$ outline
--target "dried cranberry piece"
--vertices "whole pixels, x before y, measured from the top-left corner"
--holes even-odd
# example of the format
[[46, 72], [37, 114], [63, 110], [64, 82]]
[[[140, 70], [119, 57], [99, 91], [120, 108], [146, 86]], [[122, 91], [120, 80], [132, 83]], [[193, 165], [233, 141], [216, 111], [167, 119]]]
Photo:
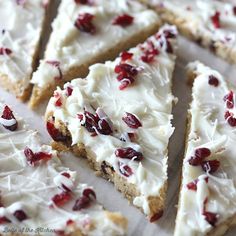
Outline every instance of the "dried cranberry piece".
[[133, 55], [133, 53], [130, 53], [126, 51], [123, 51], [120, 56], [123, 62], [124, 61], [132, 59]]
[[155, 56], [159, 54], [159, 52], [155, 47], [152, 41], [148, 40], [147, 42], [147, 46], [143, 52], [143, 56], [142, 54], [141, 59], [144, 62], [149, 63], [153, 61], [155, 57]]
[[89, 13], [82, 13], [84, 14], [79, 14], [79, 15], [75, 23], [75, 25], [80, 31], [88, 33], [93, 34], [96, 32], [95, 26], [93, 25], [92, 21], [94, 17], [95, 16]]
[[76, 222], [71, 219], [70, 219], [68, 220], [67, 220], [66, 224], [67, 226], [71, 225], [75, 223]]
[[98, 132], [104, 135], [108, 135], [112, 134], [112, 130], [109, 124], [105, 119], [102, 119], [98, 121], [98, 126], [97, 128]]
[[220, 12], [216, 11], [215, 13], [211, 18], [211, 20], [215, 28], [220, 28]]
[[236, 125], [236, 119], [233, 114], [234, 113], [232, 113], [228, 111], [226, 111], [225, 114], [225, 119], [228, 123], [230, 126], [235, 127]]
[[67, 141], [68, 137], [64, 136], [59, 130], [55, 128], [54, 123], [50, 121], [47, 121], [46, 127], [49, 134], [52, 138], [54, 141], [58, 141], [59, 143], [59, 141], [63, 142]]
[[62, 100], [60, 96], [55, 102], [55, 106], [60, 107], [62, 106]]
[[215, 76], [211, 75], [210, 75], [208, 80], [208, 84], [213, 86], [216, 87], [219, 85], [219, 81]]
[[62, 192], [62, 193], [54, 195], [52, 199], [53, 203], [57, 206], [59, 207], [64, 205], [71, 200], [72, 196], [71, 196], [70, 192]]
[[119, 169], [120, 173], [126, 177], [128, 177], [132, 175], [133, 173], [132, 169], [127, 165], [124, 164], [120, 162], [118, 162]]
[[53, 78], [57, 81], [60, 80], [62, 80], [63, 77], [62, 72], [60, 68], [60, 62], [58, 61], [52, 60], [48, 60], [50, 61], [46, 61], [46, 63], [52, 66], [57, 68], [59, 74], [60, 75]]
[[226, 95], [225, 95], [223, 99], [226, 103], [226, 105], [228, 109], [232, 109], [234, 106], [234, 95], [233, 91], [231, 91]]
[[67, 88], [66, 86], [66, 94], [68, 97], [72, 95], [73, 89], [72, 88], [68, 86]]
[[81, 4], [90, 4], [90, 0], [73, 0], [76, 2], [74, 3]]
[[174, 34], [173, 31], [166, 29], [163, 31], [163, 33], [166, 39], [173, 38], [177, 37], [176, 36], [175, 32]]
[[218, 219], [218, 215], [215, 213], [213, 213], [211, 212], [206, 211], [202, 214], [205, 216], [205, 220], [211, 225], [214, 227]]
[[126, 112], [126, 116], [121, 118], [123, 119], [122, 120], [131, 128], [136, 129], [140, 127], [142, 127], [142, 125], [138, 118], [134, 115], [130, 113]]
[[11, 223], [11, 222], [7, 217], [3, 216], [1, 217], [0, 218], [0, 224]]
[[14, 115], [11, 109], [6, 105], [4, 108], [3, 113], [1, 117], [2, 118], [6, 120], [14, 120], [16, 121], [12, 123], [15, 123], [11, 125], [10, 126], [2, 124], [4, 128], [5, 128], [11, 131], [15, 131], [17, 129], [18, 125], [18, 124], [17, 120], [16, 120]]
[[162, 209], [161, 211], [155, 214], [150, 218], [150, 222], [154, 222], [161, 218], [163, 215], [164, 211]]
[[65, 172], [64, 172], [60, 174], [64, 176], [66, 177], [69, 178], [71, 177], [69, 173]]
[[66, 234], [64, 230], [54, 230], [54, 233], [59, 236], [66, 236]]
[[205, 158], [211, 155], [211, 151], [207, 148], [202, 147], [204, 148], [199, 148], [195, 150], [195, 152], [194, 156], [191, 157], [188, 162], [190, 163], [188, 164], [195, 166], [199, 165], [203, 162]]
[[76, 211], [89, 207], [90, 203], [90, 199], [87, 197], [83, 195], [84, 196], [82, 196], [78, 199], [76, 201], [72, 209], [74, 210], [72, 211]]
[[189, 190], [191, 190], [196, 191], [197, 189], [197, 184], [199, 180], [197, 179], [191, 182], [186, 185]]
[[1, 47], [0, 50], [0, 55], [10, 55], [12, 52], [12, 50], [8, 48], [5, 48]]
[[119, 25], [123, 27], [126, 27], [132, 24], [134, 19], [133, 17], [127, 14], [122, 14], [124, 15], [120, 15], [115, 18], [112, 23], [114, 25]]
[[20, 221], [23, 221], [27, 219], [28, 218], [26, 214], [23, 210], [16, 210], [13, 215]]
[[143, 154], [140, 152], [135, 151], [133, 148], [129, 147], [125, 148], [119, 148], [115, 150], [115, 153], [116, 157], [130, 159], [134, 158], [135, 161], [141, 161], [143, 158]]
[[217, 171], [220, 165], [220, 162], [217, 160], [210, 160], [208, 161], [204, 161], [201, 165], [203, 170], [208, 173], [213, 173]]
[[24, 153], [26, 158], [30, 165], [34, 166], [36, 162], [40, 161], [41, 160], [47, 160], [51, 159], [52, 155], [48, 153], [44, 152], [40, 152], [34, 153], [30, 148], [26, 147], [24, 150]]
[[82, 196], [85, 196], [91, 200], [95, 200], [96, 199], [96, 195], [94, 191], [95, 190], [93, 190], [89, 188], [85, 189], [84, 189], [82, 194], [84, 195]]

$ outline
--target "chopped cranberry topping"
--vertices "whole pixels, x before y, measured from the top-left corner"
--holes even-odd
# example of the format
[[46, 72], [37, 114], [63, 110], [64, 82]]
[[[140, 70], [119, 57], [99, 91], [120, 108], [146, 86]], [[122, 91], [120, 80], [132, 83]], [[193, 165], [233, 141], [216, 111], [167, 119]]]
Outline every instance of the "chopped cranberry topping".
[[73, 220], [69, 219], [69, 221], [68, 219], [66, 223], [67, 227], [69, 225], [71, 225], [75, 223]]
[[94, 191], [95, 190], [93, 190], [89, 188], [85, 189], [83, 191], [83, 196], [85, 196], [91, 200], [95, 200], [96, 199], [96, 195]]
[[211, 151], [207, 148], [202, 147], [204, 148], [199, 148], [195, 150], [195, 152], [194, 156], [192, 156], [189, 160], [189, 164], [194, 166], [201, 165], [201, 164], [204, 160], [207, 157], [211, 155]]
[[62, 106], [62, 99], [60, 94], [56, 91], [55, 90], [54, 95], [55, 99], [56, 97], [55, 106], [60, 107]]
[[13, 215], [20, 221], [23, 221], [27, 219], [28, 218], [26, 214], [23, 210], [16, 210]]
[[135, 76], [137, 76], [138, 72], [137, 68], [129, 64], [125, 63], [122, 63], [118, 65], [117, 64], [114, 70], [114, 72], [118, 74], [117, 79], [117, 80], [121, 82], [121, 85], [119, 87], [120, 90], [122, 90], [129, 86], [131, 84], [135, 81]]
[[[109, 135], [113, 133], [112, 129], [111, 125], [112, 125], [109, 119], [106, 115], [101, 108], [99, 108], [96, 113], [95, 115], [87, 111], [84, 112], [84, 114], [78, 114], [78, 117], [80, 121], [82, 126], [84, 126], [87, 130], [87, 131], [96, 135], [97, 132], [104, 135]], [[102, 116], [99, 114], [102, 113]]]
[[69, 173], [65, 172], [64, 172], [60, 175], [66, 176], [64, 177], [70, 178], [71, 177]]
[[126, 61], [132, 59], [133, 55], [133, 53], [130, 53], [126, 51], [123, 51], [120, 56], [122, 60], [122, 61]]
[[216, 87], [219, 85], [219, 81], [215, 76], [211, 75], [210, 75], [208, 80], [208, 84], [213, 86]]
[[143, 55], [141, 56], [141, 60], [144, 62], [149, 63], [153, 61], [156, 55], [160, 54], [159, 53], [158, 49], [156, 49], [152, 41], [148, 40], [147, 43], [147, 47], [144, 48]]
[[197, 179], [195, 180], [194, 180], [186, 185], [189, 190], [191, 190], [196, 191], [197, 189], [197, 184], [199, 180]]
[[7, 106], [5, 106], [3, 112], [3, 113], [1, 117], [2, 118], [5, 120], [12, 120], [13, 122], [13, 124], [9, 125], [5, 123], [7, 122], [2, 121], [2, 123], [3, 127], [11, 131], [15, 131], [16, 130], [18, 126], [18, 122], [17, 122], [11, 109]]
[[90, 199], [89, 198], [85, 196], [82, 196], [78, 199], [77, 199], [72, 209], [74, 210], [72, 211], [78, 211], [85, 208], [89, 207], [90, 203]]
[[232, 113], [228, 111], [226, 111], [225, 114], [225, 119], [228, 123], [230, 126], [235, 127], [236, 125], [236, 119], [233, 114], [234, 113]]
[[63, 230], [54, 230], [54, 233], [59, 236], [66, 236], [65, 231]]
[[228, 109], [232, 109], [234, 106], [234, 95], [233, 91], [230, 91], [227, 95], [223, 96], [225, 97], [223, 98], [226, 103], [226, 105]]
[[79, 14], [79, 15], [75, 23], [75, 25], [80, 31], [92, 34], [94, 34], [96, 30], [94, 25], [93, 25], [92, 21], [94, 17], [95, 16], [89, 13], [82, 13], [84, 14]]
[[8, 48], [5, 48], [1, 47], [0, 50], [0, 55], [10, 55], [12, 52], [12, 50]]
[[115, 153], [116, 157], [129, 159], [133, 159], [133, 157], [135, 161], [141, 161], [143, 158], [143, 154], [140, 152], [135, 151], [133, 148], [129, 147], [125, 148], [122, 148], [116, 149]]
[[40, 161], [41, 160], [47, 160], [51, 159], [52, 156], [53, 155], [45, 152], [40, 152], [34, 153], [30, 148], [26, 147], [24, 150], [24, 153], [27, 160], [30, 165], [34, 166], [36, 162]]
[[164, 35], [166, 39], [172, 38], [176, 38], [176, 33], [175, 33], [171, 30], [169, 29], [165, 29], [163, 32]]
[[119, 169], [120, 173], [126, 177], [128, 177], [132, 175], [133, 173], [132, 169], [127, 165], [123, 164], [125, 163], [118, 162]]
[[55, 67], [58, 69], [59, 76], [54, 77], [55, 81], [56, 79], [57, 81], [62, 79], [63, 77], [62, 72], [60, 68], [60, 62], [59, 61], [55, 61], [51, 60], [53, 61], [46, 61], [46, 63]]
[[126, 112], [126, 116], [121, 118], [123, 119], [122, 120], [131, 128], [136, 129], [142, 126], [142, 125], [138, 118], [134, 115], [130, 113]]
[[11, 222], [7, 217], [3, 216], [1, 217], [0, 218], [0, 224], [11, 223]]
[[211, 18], [211, 20], [215, 28], [220, 28], [220, 12], [216, 11], [215, 13]]
[[161, 211], [155, 214], [150, 218], [150, 222], [154, 222], [161, 218], [162, 217], [164, 212], [163, 211], [162, 209]]
[[217, 221], [218, 217], [219, 216], [215, 213], [204, 211], [206, 212], [203, 212], [204, 217], [205, 215], [205, 220], [211, 225], [214, 227]]
[[119, 25], [123, 27], [126, 27], [132, 24], [134, 19], [133, 17], [127, 14], [122, 14], [124, 15], [120, 15], [115, 18], [112, 23], [114, 25]]
[[59, 207], [64, 205], [71, 200], [72, 197], [70, 193], [68, 192], [62, 192], [62, 193], [54, 195], [52, 199], [53, 203], [57, 206]]
[[69, 86], [67, 87], [66, 88], [66, 94], [68, 97], [72, 95], [73, 89]]
[[50, 121], [47, 121], [46, 128], [47, 126], [47, 130], [50, 136], [51, 136], [54, 141], [59, 141], [57, 142], [61, 141], [63, 142], [67, 141], [68, 137], [64, 136], [59, 130], [55, 128], [54, 123]]
[[73, 0], [76, 2], [74, 3], [81, 4], [90, 4], [90, 0]]
[[201, 165], [203, 170], [208, 173], [213, 173], [217, 171], [220, 165], [220, 162], [217, 160], [210, 160], [208, 161], [204, 161]]

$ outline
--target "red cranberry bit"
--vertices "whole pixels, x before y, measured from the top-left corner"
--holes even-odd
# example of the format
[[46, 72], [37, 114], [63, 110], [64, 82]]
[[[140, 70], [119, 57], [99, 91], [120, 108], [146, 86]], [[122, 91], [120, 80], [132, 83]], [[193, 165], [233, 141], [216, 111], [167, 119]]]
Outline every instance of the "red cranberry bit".
[[50, 121], [47, 121], [46, 127], [49, 134], [51, 136], [54, 141], [59, 141], [57, 142], [61, 141], [63, 142], [67, 141], [67, 137], [62, 134], [59, 130], [55, 128], [54, 123]]
[[226, 111], [225, 114], [225, 119], [231, 127], [235, 127], [236, 125], [236, 119], [233, 114], [234, 113], [232, 113], [228, 111]]
[[123, 119], [122, 120], [131, 128], [136, 129], [140, 127], [142, 127], [142, 125], [138, 118], [134, 115], [130, 113], [126, 112], [126, 116], [121, 118]]
[[150, 63], [154, 60], [155, 56], [159, 54], [159, 52], [155, 47], [152, 41], [148, 40], [150, 41], [147, 41], [147, 48], [145, 48], [145, 49], [142, 56], [141, 55], [141, 59], [143, 62]]
[[201, 165], [203, 170], [208, 173], [213, 173], [217, 171], [220, 165], [220, 162], [217, 160], [210, 160], [208, 161], [204, 161]]
[[71, 225], [75, 223], [73, 220], [69, 219], [70, 220], [67, 220], [66, 224], [67, 226]]
[[0, 50], [0, 55], [10, 55], [12, 52], [12, 50], [8, 48], [5, 48], [1, 47]]
[[76, 201], [72, 209], [74, 210], [72, 211], [78, 211], [85, 208], [89, 207], [90, 203], [90, 199], [88, 197], [84, 196], [83, 196], [78, 199]]
[[92, 21], [94, 17], [95, 16], [89, 13], [82, 13], [84, 14], [79, 14], [79, 15], [75, 23], [75, 25], [80, 31], [92, 34], [94, 34], [96, 30], [94, 25], [93, 25]]
[[202, 147], [204, 148], [199, 148], [195, 150], [195, 152], [194, 156], [191, 157], [188, 162], [189, 162], [189, 164], [194, 166], [201, 165], [201, 164], [205, 158], [211, 155], [211, 151], [207, 148]]
[[219, 85], [219, 81], [215, 76], [211, 75], [210, 75], [208, 80], [208, 84], [213, 86], [216, 87]]
[[91, 2], [88, 0], [73, 0], [76, 2], [74, 3], [81, 4], [89, 4]]
[[0, 226], [2, 224], [11, 223], [11, 222], [7, 217], [3, 216], [1, 217], [0, 218]]
[[122, 90], [129, 86], [131, 84], [135, 81], [135, 76], [137, 76], [138, 72], [137, 68], [129, 64], [125, 63], [122, 63], [118, 65], [117, 64], [114, 70], [114, 72], [118, 74], [117, 79], [117, 80], [121, 82], [121, 85], [119, 87], [120, 90]]
[[166, 39], [175, 38], [176, 36], [176, 34], [172, 31], [168, 29], [165, 29], [163, 32], [164, 35]]
[[84, 189], [82, 194], [84, 194], [82, 195], [90, 199], [91, 200], [96, 200], [96, 195], [94, 191], [95, 190], [93, 190], [89, 188], [85, 189]]
[[197, 191], [197, 184], [199, 180], [197, 179], [191, 182], [186, 185], [189, 190]]
[[18, 125], [18, 124], [12, 111], [8, 106], [5, 106], [3, 112], [2, 116], [0, 117], [6, 120], [15, 120], [14, 124], [9, 126], [7, 125], [2, 124], [4, 128], [5, 128], [11, 131], [15, 131], [17, 129]]
[[35, 153], [29, 148], [27, 146], [24, 150], [24, 153], [26, 158], [30, 165], [34, 166], [36, 162], [40, 161], [41, 160], [49, 160], [52, 156], [51, 154], [43, 152], [39, 152]]
[[115, 25], [120, 25], [122, 27], [126, 27], [132, 24], [134, 19], [133, 17], [127, 14], [123, 14], [123, 15], [118, 16], [113, 20], [112, 24]]
[[63, 230], [54, 230], [54, 233], [59, 236], [66, 236], [65, 231]]
[[57, 194], [54, 196], [53, 196], [52, 200], [55, 205], [59, 207], [64, 205], [71, 200], [72, 197], [70, 193], [68, 192], [63, 192], [59, 194]]
[[122, 61], [126, 61], [132, 59], [133, 55], [133, 53], [130, 53], [126, 51], [125, 51], [123, 52], [122, 52], [120, 56], [122, 60]]
[[135, 151], [133, 148], [129, 147], [125, 148], [120, 148], [115, 150], [115, 153], [116, 157], [129, 159], [133, 159], [133, 157], [135, 161], [141, 161], [143, 158], [143, 154], [140, 152]]
[[20, 221], [23, 221], [27, 219], [28, 218], [26, 214], [23, 210], [16, 210], [13, 215]]
[[69, 173], [65, 172], [64, 172], [60, 174], [64, 176], [66, 177], [69, 178], [71, 177]]
[[120, 173], [126, 177], [128, 177], [132, 175], [133, 174], [132, 170], [129, 166], [124, 164], [125, 163], [118, 162], [119, 169]]
[[216, 11], [215, 13], [211, 18], [211, 20], [215, 28], [220, 28], [220, 12]]
[[214, 227], [218, 219], [218, 215], [215, 213], [205, 211], [203, 214], [205, 217], [205, 219], [208, 223]]
[[58, 69], [59, 76], [57, 76], [53, 79], [57, 80], [61, 80], [63, 76], [62, 73], [62, 72], [60, 68], [60, 62], [59, 61], [55, 61], [51, 60], [53, 61], [46, 61], [46, 63], [55, 67]]
[[62, 100], [60, 96], [55, 102], [55, 106], [60, 107], [62, 106]]
[[161, 211], [155, 214], [150, 218], [150, 222], [154, 222], [161, 218], [162, 217], [164, 212], [163, 211], [162, 209]]
[[234, 95], [233, 91], [231, 91], [226, 95], [225, 95], [223, 99], [226, 103], [226, 105], [228, 109], [232, 109], [234, 106]]
[[73, 89], [72, 88], [68, 86], [67, 88], [66, 86], [66, 94], [68, 97], [72, 95]]

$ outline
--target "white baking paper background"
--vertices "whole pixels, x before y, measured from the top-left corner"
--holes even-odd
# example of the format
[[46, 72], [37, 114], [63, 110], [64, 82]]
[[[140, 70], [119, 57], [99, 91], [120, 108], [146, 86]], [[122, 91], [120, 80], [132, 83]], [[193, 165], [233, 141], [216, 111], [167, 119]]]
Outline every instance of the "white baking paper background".
[[[128, 218], [129, 221], [128, 236], [168, 236], [173, 235], [176, 213], [176, 209], [180, 179], [180, 173], [184, 149], [184, 144], [186, 121], [186, 114], [191, 98], [191, 88], [186, 83], [185, 67], [187, 63], [195, 60], [199, 60], [209, 66], [221, 72], [232, 84], [236, 85], [236, 65], [231, 65], [202, 48], [180, 36], [179, 39], [179, 46], [177, 63], [174, 75], [173, 84], [173, 93], [179, 99], [178, 103], [174, 106], [173, 111], [174, 118], [172, 123], [175, 128], [175, 131], [170, 141], [169, 150], [169, 170], [168, 168], [169, 184], [166, 205], [163, 217], [156, 223], [150, 223], [140, 211], [128, 203], [121, 193], [115, 190], [113, 184], [101, 178], [95, 176], [93, 172], [88, 166], [86, 160], [74, 157], [72, 153], [62, 154], [62, 157], [64, 165], [78, 172], [81, 182], [85, 182], [95, 187], [98, 201], [103, 204], [106, 209], [113, 211], [118, 211]], [[20, 102], [12, 95], [6, 92], [0, 88], [0, 99], [5, 101], [20, 116], [22, 116], [29, 125], [29, 128], [38, 130], [44, 143], [49, 144], [51, 139], [47, 134], [43, 120], [44, 111], [46, 105], [39, 107], [36, 112], [29, 109], [27, 105]], [[228, 231], [227, 236], [236, 236], [236, 226]], [[52, 16], [55, 15], [55, 7]]]

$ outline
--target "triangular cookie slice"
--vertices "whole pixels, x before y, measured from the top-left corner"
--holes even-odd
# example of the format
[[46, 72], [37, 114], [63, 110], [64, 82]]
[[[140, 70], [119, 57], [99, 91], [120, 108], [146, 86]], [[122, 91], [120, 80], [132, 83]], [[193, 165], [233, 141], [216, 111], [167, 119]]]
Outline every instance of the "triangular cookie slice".
[[185, 0], [140, 0], [143, 2], [147, 3], [158, 11], [162, 19], [167, 22], [176, 25], [182, 34], [195, 41], [199, 44], [209, 49], [213, 52], [232, 63], [236, 63], [236, 5], [233, 5], [228, 2], [217, 1], [213, 0], [191, 0], [193, 1]]
[[77, 79], [64, 85], [64, 90], [58, 88], [50, 100], [46, 113], [47, 127], [49, 133], [56, 142], [58, 148], [65, 149], [64, 145], [73, 150], [79, 156], [83, 155], [87, 157], [92, 166], [99, 174], [115, 183], [116, 187], [136, 206], [142, 210], [149, 217], [150, 221], [154, 221], [162, 215], [163, 211], [167, 185], [167, 158], [168, 152], [167, 148], [170, 137], [174, 130], [171, 124], [172, 117], [171, 112], [174, 98], [171, 92], [172, 76], [175, 63], [176, 36], [177, 32], [175, 26], [164, 26], [160, 31], [143, 43], [127, 51], [122, 52], [115, 61], [108, 61], [104, 64], [96, 64], [90, 67], [90, 71], [87, 79]]
[[96, 203], [96, 195], [94, 190], [85, 184], [78, 183], [77, 173], [63, 166], [55, 151], [49, 146], [40, 144], [37, 132], [28, 129], [22, 119], [15, 116], [14, 112], [6, 105], [0, 103], [0, 190], [0, 229], [1, 235], [19, 235], [34, 235], [38, 234], [45, 235], [103, 235], [110, 236], [125, 235], [127, 220], [118, 213], [113, 213], [103, 210], [102, 206]]
[[235, 141], [236, 137], [235, 130], [236, 123], [235, 112], [235, 88], [231, 87], [217, 71], [207, 67], [199, 62], [189, 64], [188, 70], [189, 78], [191, 79], [195, 78], [193, 85], [192, 96], [193, 99], [188, 114], [188, 120], [185, 155], [183, 163], [182, 176], [182, 185], [180, 191], [179, 203], [177, 217], [176, 221], [175, 236], [190, 235], [223, 235], [228, 228], [235, 223], [236, 209], [236, 173], [235, 164], [236, 160]]
[[31, 107], [37, 106], [42, 100], [47, 99], [51, 96], [57, 85], [63, 85], [65, 82], [78, 77], [85, 77], [88, 72], [88, 67], [93, 64], [99, 62], [103, 62], [109, 59], [114, 59], [119, 53], [119, 52], [144, 41], [147, 37], [156, 32], [160, 23], [159, 19], [154, 11], [147, 9], [137, 1], [129, 0], [88, 0], [84, 1], [66, 0], [62, 0], [57, 17], [53, 23], [53, 31], [49, 40], [45, 54], [45, 58], [41, 62], [31, 81], [34, 85], [33, 94], [30, 103]]
[[30, 85], [31, 74], [35, 68], [37, 62], [39, 50], [39, 43], [46, 17], [46, 8], [49, 7], [47, 1], [39, 0], [9, 0], [7, 1], [0, 1], [0, 13], [1, 17], [0, 30], [0, 85], [14, 94], [20, 99], [24, 101], [28, 99], [32, 89], [32, 85]]

